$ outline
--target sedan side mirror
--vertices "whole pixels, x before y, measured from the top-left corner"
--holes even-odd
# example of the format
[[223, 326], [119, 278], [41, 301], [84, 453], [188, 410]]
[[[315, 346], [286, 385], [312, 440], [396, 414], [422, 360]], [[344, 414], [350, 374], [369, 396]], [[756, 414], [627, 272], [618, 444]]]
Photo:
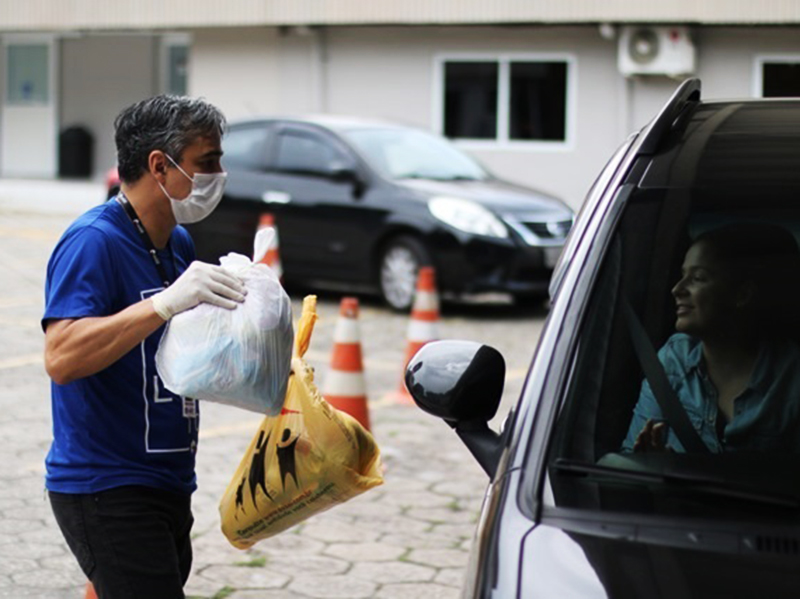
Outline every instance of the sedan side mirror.
[[341, 164], [337, 163], [332, 166], [328, 176], [331, 180], [344, 183], [349, 183], [353, 185], [354, 195], [359, 198], [364, 192], [365, 185], [361, 177], [354, 166]]
[[505, 363], [501, 354], [492, 347], [469, 341], [437, 341], [428, 343], [414, 355], [407, 367], [405, 375], [406, 386], [417, 404], [421, 409], [446, 421], [456, 432], [489, 476], [494, 477], [504, 445], [504, 438], [490, 429], [487, 422], [495, 416], [501, 399], [505, 375]]

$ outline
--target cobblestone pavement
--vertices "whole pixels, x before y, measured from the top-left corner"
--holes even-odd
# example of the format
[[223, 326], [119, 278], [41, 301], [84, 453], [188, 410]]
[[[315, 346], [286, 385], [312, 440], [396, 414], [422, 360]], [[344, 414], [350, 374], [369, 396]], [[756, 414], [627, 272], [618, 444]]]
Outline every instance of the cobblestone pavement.
[[[487, 478], [448, 426], [411, 406], [392, 403], [388, 394], [399, 387], [408, 317], [391, 313], [374, 301], [363, 298], [360, 321], [372, 430], [381, 448], [386, 469], [385, 484], [242, 552], [230, 546], [219, 530], [218, 502], [258, 425], [259, 415], [228, 407], [204, 403], [198, 462], [199, 489], [194, 497], [194, 565], [186, 590], [189, 597], [244, 599], [326, 598], [443, 599], [458, 595]], [[42, 365], [43, 336], [39, 325], [43, 304], [43, 283], [46, 260], [57, 239], [72, 217], [28, 213], [0, 205], [0, 502], [0, 597], [82, 598], [86, 581], [57, 529], [43, 490], [43, 460], [50, 442], [49, 382]], [[545, 313], [543, 309], [522, 309], [496, 304], [447, 307], [439, 324], [441, 338], [465, 338], [492, 344], [505, 355], [508, 371], [506, 390], [495, 428], [519, 393]], [[318, 382], [323, 381], [330, 357], [339, 296], [320, 295], [320, 317], [307, 358], [315, 368]], [[295, 315], [299, 314], [299, 296], [294, 299]]]

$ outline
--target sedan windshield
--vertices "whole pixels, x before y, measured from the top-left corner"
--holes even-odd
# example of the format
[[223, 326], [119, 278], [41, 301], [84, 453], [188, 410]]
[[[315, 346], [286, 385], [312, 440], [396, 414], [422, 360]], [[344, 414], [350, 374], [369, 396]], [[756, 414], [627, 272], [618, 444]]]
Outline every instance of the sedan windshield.
[[387, 128], [383, 129], [357, 129], [342, 133], [371, 166], [385, 176], [394, 179], [475, 180], [485, 180], [487, 175], [483, 168], [444, 139], [413, 129]]

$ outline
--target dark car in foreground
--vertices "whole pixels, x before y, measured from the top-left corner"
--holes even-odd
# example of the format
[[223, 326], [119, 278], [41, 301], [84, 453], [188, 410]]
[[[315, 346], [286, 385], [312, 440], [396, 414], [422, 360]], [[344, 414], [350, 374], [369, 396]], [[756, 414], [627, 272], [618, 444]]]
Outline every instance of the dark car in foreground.
[[441, 295], [504, 291], [518, 298], [545, 297], [550, 277], [573, 220], [573, 213], [560, 199], [496, 178], [445, 139], [411, 127], [361, 119], [329, 116], [299, 119], [254, 119], [232, 123], [223, 140], [223, 164], [229, 175], [224, 199], [209, 218], [189, 227], [196, 244], [199, 259], [211, 262], [230, 251], [251, 254], [254, 234], [264, 214], [272, 214], [277, 228], [285, 283], [377, 292], [395, 309], [407, 309], [412, 302], [418, 267], [434, 265]]
[[[623, 451], [639, 395], [656, 388], [662, 361], [654, 355], [675, 332], [678, 321], [694, 310], [680, 298], [677, 281], [718, 275], [687, 267], [684, 256], [699, 235], [733, 224], [779, 226], [797, 239], [800, 232], [800, 99], [702, 101], [699, 80], [687, 80], [649, 126], [630, 137], [609, 162], [590, 191], [551, 282], [552, 306], [523, 390], [500, 432], [488, 428], [502, 394], [505, 366], [501, 355], [490, 347], [465, 341], [442, 341], [426, 345], [409, 364], [405, 380], [419, 406], [449, 423], [490, 476], [470, 561], [464, 596], [473, 598], [600, 597], [800, 597], [800, 456], [795, 450], [798, 432], [797, 392], [772, 385], [781, 377], [800, 376], [800, 372], [775, 372], [758, 379], [759, 365], [734, 401], [733, 421], [713, 402], [703, 404], [720, 441], [735, 438], [728, 427], [739, 415], [741, 398], [756, 391], [771, 395], [776, 413], [755, 415], [772, 426], [743, 450], [723, 444], [722, 450]], [[798, 302], [790, 305], [781, 334], [785, 347], [798, 346]], [[682, 409], [694, 428], [705, 424], [681, 402], [662, 422], [677, 431]], [[708, 354], [696, 357], [697, 376], [708, 384], [726, 377], [704, 371]], [[684, 381], [671, 375], [666, 384], [679, 388]], [[703, 392], [715, 398], [713, 384]], [[787, 352], [771, 359], [790, 360]]]

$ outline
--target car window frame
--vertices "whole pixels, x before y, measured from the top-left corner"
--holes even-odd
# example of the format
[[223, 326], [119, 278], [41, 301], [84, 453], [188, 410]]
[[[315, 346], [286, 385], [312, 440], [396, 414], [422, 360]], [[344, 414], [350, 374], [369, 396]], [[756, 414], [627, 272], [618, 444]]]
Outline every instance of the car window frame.
[[[633, 190], [644, 173], [643, 165], [649, 163], [664, 138], [681, 119], [687, 107], [696, 107], [700, 101], [700, 82], [696, 78], [683, 82], [659, 113], [633, 141], [611, 179], [592, 213], [586, 215], [586, 224], [576, 244], [572, 260], [565, 266], [558, 293], [544, 327], [522, 392], [521, 409], [517, 416], [511, 440], [515, 447], [514, 454], [507, 457], [507, 468], [522, 470], [523, 476], [516, 501], [519, 509], [527, 516], [538, 522], [542, 504], [542, 495], [547, 468], [547, 451], [554, 433], [554, 424], [563, 404], [565, 386], [568, 382], [578, 341], [576, 330], [582, 323], [588, 309], [588, 290], [594, 286], [598, 275], [597, 268], [607, 254], [622, 213]], [[540, 354], [550, 359], [537, 359]]]
[[620, 168], [624, 164], [629, 167], [625, 160], [640, 132], [633, 132], [614, 153], [591, 187], [575, 219], [575, 223], [556, 264], [548, 289], [551, 301], [556, 301], [565, 273], [575, 254], [580, 243], [584, 236], [592, 218]]
[[[776, 526], [771, 520], [773, 507], [767, 504], [754, 502], [768, 517], [744, 511], [733, 519], [729, 513], [717, 519], [706, 514], [684, 513], [679, 515], [671, 511], [649, 513], [632, 510], [612, 510], [600, 505], [591, 506], [557, 505], [552, 494], [553, 488], [547, 479], [551, 476], [549, 467], [553, 459], [552, 453], [543, 455], [545, 465], [540, 481], [541, 486], [537, 514], [539, 523], [557, 527], [569, 533], [584, 534], [594, 537], [650, 543], [681, 549], [704, 550], [740, 555], [742, 543], [750, 543], [758, 535], [779, 535], [796, 538], [800, 529], [796, 524], [785, 521]], [[556, 418], [562, 413], [575, 373], [575, 366], [584, 339], [582, 335], [572, 335], [573, 346], [565, 359], [563, 384], [558, 393], [558, 406], [554, 411]], [[686, 187], [682, 188], [660, 188], [656, 190], [664, 194], [664, 199], [659, 203], [670, 202], [668, 195], [678, 193], [688, 198], [699, 188]], [[608, 258], [608, 252], [613, 248], [622, 224], [623, 210], [610, 232], [603, 264]], [[551, 434], [545, 443], [548, 452], [552, 450], [556, 421], [549, 428]], [[632, 207], [639, 200], [632, 193], [625, 202], [625, 208]], [[585, 302], [583, 318], [591, 316], [591, 302]], [[708, 213], [702, 209], [692, 214], [693, 218]], [[711, 512], [717, 509], [710, 498], [707, 503]], [[597, 275], [599, 271], [595, 269], [594, 288], [598, 285]], [[671, 217], [659, 218], [659, 226]], [[690, 531], [694, 535], [678, 533], [674, 531]], [[728, 216], [727, 211], [713, 214]], [[519, 492], [525, 490], [524, 480]], [[638, 187], [639, 192], [651, 191]], [[686, 221], [682, 228], [687, 227], [691, 221]], [[586, 294], [579, 294], [584, 299], [589, 299]], [[571, 456], [564, 456], [568, 462]], [[786, 526], [794, 526], [790, 531]], [[596, 299], [594, 291], [591, 296]], [[649, 306], [649, 300], [644, 305]]]
[[273, 173], [291, 176], [307, 176], [327, 180], [332, 180], [333, 170], [329, 173], [281, 169], [278, 165], [278, 160], [281, 139], [285, 134], [308, 139], [333, 147], [335, 151], [342, 155], [345, 161], [342, 166], [359, 174], [361, 170], [359, 162], [351, 149], [334, 135], [318, 127], [307, 126], [297, 123], [282, 123], [277, 126], [273, 144], [272, 161], [271, 166]]
[[[263, 128], [265, 134], [265, 138], [263, 144], [264, 159], [261, 168], [245, 168], [234, 164], [232, 169], [227, 165], [228, 170], [262, 173], [270, 172], [274, 160], [274, 156], [276, 135], [276, 126], [274, 122], [270, 121], [247, 121], [230, 123], [226, 136], [235, 131], [245, 129]], [[223, 163], [225, 159], [223, 156]]]

